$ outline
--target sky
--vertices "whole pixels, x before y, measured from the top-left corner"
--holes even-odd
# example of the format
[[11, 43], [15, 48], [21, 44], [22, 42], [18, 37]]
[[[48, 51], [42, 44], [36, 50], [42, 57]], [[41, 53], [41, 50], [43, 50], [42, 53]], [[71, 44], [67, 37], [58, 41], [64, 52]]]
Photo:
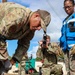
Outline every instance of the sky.
[[[46, 11], [50, 12], [51, 16], [51, 21], [48, 27], [47, 28], [47, 34], [50, 35], [51, 39], [51, 42], [58, 42], [61, 35], [61, 32], [62, 22], [67, 15], [64, 10], [63, 8], [63, 4], [64, 0], [6, 0], [9, 2], [13, 2], [18, 3], [24, 6], [29, 8], [33, 11], [37, 10], [38, 9], [48, 10]], [[36, 58], [36, 54], [38, 47], [38, 41], [40, 41], [43, 37], [43, 30], [41, 29], [40, 31], [36, 31], [34, 38], [29, 42], [31, 42], [30, 46], [28, 50], [28, 55], [30, 58], [31, 53], [33, 56], [33, 58]], [[8, 47], [7, 47], [9, 55], [12, 56], [15, 52], [16, 47], [17, 49], [17, 40], [13, 40], [11, 41], [7, 40], [8, 44]], [[1, 3], [1, 0], [0, 1]]]

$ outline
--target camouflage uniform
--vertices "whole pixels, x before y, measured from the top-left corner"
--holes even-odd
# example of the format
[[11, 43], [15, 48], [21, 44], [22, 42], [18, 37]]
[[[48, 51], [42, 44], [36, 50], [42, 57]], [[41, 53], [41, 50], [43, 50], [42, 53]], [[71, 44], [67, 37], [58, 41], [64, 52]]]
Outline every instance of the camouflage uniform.
[[36, 53], [36, 57], [39, 58], [43, 59], [43, 54], [40, 46], [39, 45], [37, 52]]
[[68, 51], [64, 52], [64, 59], [66, 66], [67, 71], [67, 75], [75, 75], [75, 45], [69, 50], [71, 51], [66, 50]]
[[[62, 53], [60, 47], [58, 47], [58, 45], [56, 43], [51, 43], [49, 44], [48, 49], [44, 50], [39, 47], [39, 48], [37, 52], [39, 52], [39, 53], [36, 54], [39, 55], [39, 53], [40, 53], [41, 56], [40, 56], [40, 58], [42, 57], [42, 59], [44, 59], [44, 62], [42, 66], [42, 75], [51, 75], [51, 74], [54, 74], [54, 75], [62, 75], [62, 66], [60, 64], [57, 64], [57, 55], [60, 55]], [[40, 52], [41, 52], [41, 53]], [[43, 56], [42, 56], [43, 55]], [[37, 56], [38, 57], [38, 56]]]
[[0, 74], [4, 73], [2, 72], [8, 72], [4, 69], [7, 68], [7, 69], [9, 68], [5, 67], [5, 62], [4, 62], [7, 58], [8, 60], [8, 55], [6, 46], [7, 46], [6, 42], [1, 40], [0, 41]]
[[[0, 3], [0, 36], [1, 34], [4, 38], [5, 37], [6, 40], [11, 40], [18, 39], [18, 46], [14, 55], [13, 54], [13, 59], [18, 61], [19, 63], [22, 58], [23, 56], [23, 53], [26, 53], [29, 47], [30, 41], [33, 37], [34, 36], [34, 32], [30, 30], [28, 23], [29, 17], [31, 16], [32, 12], [31, 10], [25, 7], [18, 4], [12, 3], [13, 2], [9, 2], [5, 3]], [[5, 53], [3, 50], [1, 51], [1, 48], [0, 51], [0, 59], [3, 59], [1, 58], [6, 59], [8, 58], [8, 54], [6, 50]], [[1, 53], [3, 51], [4, 53], [3, 54]]]
[[[0, 40], [1, 44], [3, 47], [2, 49], [0, 45], [0, 59], [7, 60], [8, 60], [8, 53], [6, 49], [6, 45], [4, 45], [6, 42], [6, 40], [18, 40], [18, 45], [14, 55], [13, 56], [11, 60], [12, 66], [16, 61], [19, 62], [20, 62], [23, 56], [23, 53], [24, 55], [27, 51], [29, 47], [30, 43], [30, 41], [33, 37], [36, 30], [40, 30], [42, 28], [44, 32], [46, 32], [46, 28], [49, 24], [51, 19], [50, 17], [50, 13], [44, 10], [40, 10], [40, 9], [34, 12], [31, 11], [31, 10], [19, 4], [11, 2], [3, 2], [5, 3], [0, 3]], [[35, 17], [32, 16], [36, 16], [37, 18], [36, 14], [37, 15], [37, 13], [41, 16], [38, 16], [40, 20], [39, 21], [37, 19], [36, 23], [35, 21], [34, 28], [31, 22], [34, 22]], [[36, 27], [35, 29], [36, 25], [38, 26], [37, 29]], [[32, 13], [36, 13], [34, 14]], [[39, 22], [37, 23], [37, 22], [37, 21]], [[9, 66], [10, 68], [10, 65]]]
[[1, 40], [0, 41], [0, 60], [4, 60], [8, 59], [8, 54], [6, 46], [7, 46], [6, 42]]
[[22, 59], [19, 66], [20, 71], [20, 75], [25, 75], [25, 65], [26, 61], [28, 58], [27, 54], [26, 52]]

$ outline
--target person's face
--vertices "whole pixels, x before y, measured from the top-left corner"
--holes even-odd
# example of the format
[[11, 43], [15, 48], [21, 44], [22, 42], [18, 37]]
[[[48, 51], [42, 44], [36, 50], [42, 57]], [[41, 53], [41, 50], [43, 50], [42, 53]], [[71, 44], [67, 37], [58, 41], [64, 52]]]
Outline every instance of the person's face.
[[37, 13], [33, 13], [33, 14], [30, 19], [30, 30], [36, 31], [34, 30], [40, 30], [41, 28], [41, 19], [39, 14]]
[[65, 2], [64, 5], [64, 9], [67, 14], [70, 15], [74, 12], [74, 6], [71, 1], [70, 2], [69, 0]]

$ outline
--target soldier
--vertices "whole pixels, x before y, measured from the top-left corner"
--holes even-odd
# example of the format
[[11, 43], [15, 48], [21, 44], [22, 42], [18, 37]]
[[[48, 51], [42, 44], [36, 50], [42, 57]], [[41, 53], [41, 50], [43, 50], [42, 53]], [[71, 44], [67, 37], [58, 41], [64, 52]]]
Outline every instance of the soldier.
[[[1, 45], [3, 45], [2, 49], [0, 45], [0, 50], [1, 57], [3, 56], [4, 58], [2, 59], [7, 60], [8, 58], [8, 54], [6, 49], [6, 45], [4, 44], [6, 41], [7, 40], [13, 40], [17, 39], [18, 41], [18, 45], [16, 50], [11, 60], [11, 64], [13, 65], [16, 61], [19, 62], [22, 60], [23, 54], [24, 53], [26, 53], [28, 49], [30, 44], [30, 40], [32, 39], [34, 35], [36, 30], [40, 30], [42, 27], [44, 31], [46, 31], [46, 27], [49, 25], [50, 21], [50, 13], [44, 10], [40, 10], [40, 9], [34, 12], [33, 12], [29, 9], [24, 6], [21, 5], [16, 3], [10, 2], [3, 2], [5, 3], [0, 3], [0, 41]], [[4, 52], [1, 53], [1, 51], [2, 51]], [[8, 67], [9, 69], [10, 64]]]
[[63, 67], [59, 64], [57, 64], [57, 56], [62, 54], [60, 47], [55, 43], [50, 43], [50, 36], [47, 35], [46, 44], [46, 46], [43, 46], [43, 40], [39, 42], [40, 45], [37, 51], [38, 53], [37, 54], [38, 56], [36, 57], [39, 57], [43, 59], [44, 61], [42, 67], [42, 75], [52, 75], [50, 74], [57, 75], [63, 75], [62, 68]]

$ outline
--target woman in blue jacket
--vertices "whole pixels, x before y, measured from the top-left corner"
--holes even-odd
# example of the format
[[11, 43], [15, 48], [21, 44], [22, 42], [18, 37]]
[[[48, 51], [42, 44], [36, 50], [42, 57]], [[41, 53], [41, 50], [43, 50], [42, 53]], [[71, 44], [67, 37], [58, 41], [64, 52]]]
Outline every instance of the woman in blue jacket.
[[[75, 75], [75, 55], [72, 51], [72, 49], [74, 52], [74, 49], [73, 49], [75, 44], [75, 18], [74, 5], [74, 0], [64, 0], [64, 8], [65, 12], [69, 15], [64, 19], [62, 28], [61, 29], [61, 33], [60, 42], [60, 46], [61, 46], [64, 53], [64, 60], [66, 65], [67, 71], [67, 75]], [[72, 55], [72, 53], [73, 53], [73, 54]]]

